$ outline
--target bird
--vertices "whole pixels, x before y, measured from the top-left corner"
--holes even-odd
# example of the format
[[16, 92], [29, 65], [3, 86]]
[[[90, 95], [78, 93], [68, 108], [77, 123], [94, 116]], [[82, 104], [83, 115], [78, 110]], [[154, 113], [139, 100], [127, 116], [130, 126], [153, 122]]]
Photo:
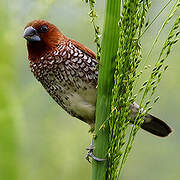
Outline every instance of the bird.
[[[35, 77], [42, 85], [51, 97], [66, 111], [71, 115], [79, 119], [93, 127], [95, 126], [95, 116], [97, 95], [98, 73], [98, 67], [97, 69], [99, 63], [94, 52], [82, 44], [65, 36], [56, 26], [47, 21], [43, 20], [35, 20], [30, 22], [25, 26], [24, 31], [24, 37], [27, 41], [28, 61], [29, 59], [30, 68]], [[144, 118], [144, 122], [141, 126], [141, 128], [150, 133], [160, 137], [166, 137], [172, 132], [172, 128], [163, 121], [156, 117], [148, 113]], [[139, 110], [139, 106], [135, 102], [130, 105], [130, 111], [131, 123], [133, 123], [136, 116]]]

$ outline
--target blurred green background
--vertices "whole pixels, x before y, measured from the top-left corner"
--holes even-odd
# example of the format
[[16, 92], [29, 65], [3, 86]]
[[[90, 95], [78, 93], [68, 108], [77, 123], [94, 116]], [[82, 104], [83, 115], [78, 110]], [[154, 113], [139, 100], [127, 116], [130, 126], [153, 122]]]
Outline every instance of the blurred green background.
[[[90, 178], [91, 166], [84, 158], [86, 152], [85, 148], [90, 142], [91, 137], [88, 133], [89, 127], [85, 124], [70, 116], [55, 103], [31, 74], [27, 58], [26, 44], [23, 38], [23, 30], [25, 25], [32, 20], [42, 18], [50, 21], [58, 26], [64, 34], [71, 38], [79, 41], [95, 51], [96, 48], [93, 42], [93, 28], [89, 21], [88, 12], [88, 6], [80, 0], [18, 0], [14, 1], [10, 0], [1, 0], [0, 3], [0, 180], [71, 180], [87, 180]], [[138, 134], [135, 141], [133, 149], [123, 170], [121, 180], [180, 180], [180, 157], [179, 153], [180, 149], [180, 118], [179, 120], [180, 106], [180, 44], [177, 44], [168, 59], [169, 69], [165, 74], [158, 90], [160, 96], [160, 100], [153, 108], [152, 113], [163, 119], [171, 125], [175, 131], [170, 137], [163, 139], [153, 136], [141, 130]], [[145, 55], [150, 46], [168, 12], [169, 8], [164, 12], [143, 37], [143, 46]], [[148, 16], [151, 21], [164, 5], [166, 1], [153, 0], [151, 11]], [[103, 25], [104, 11], [104, 0], [97, 2], [97, 10], [99, 15], [98, 22]], [[163, 41], [168, 30], [168, 27], [162, 35], [159, 44], [152, 53], [151, 59], [155, 60], [161, 47]]]

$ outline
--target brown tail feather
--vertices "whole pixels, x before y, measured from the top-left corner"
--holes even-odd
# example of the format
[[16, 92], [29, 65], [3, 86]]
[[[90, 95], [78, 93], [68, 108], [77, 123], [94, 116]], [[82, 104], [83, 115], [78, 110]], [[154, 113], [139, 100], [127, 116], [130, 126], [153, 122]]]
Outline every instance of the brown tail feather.
[[[141, 124], [141, 128], [153, 134], [161, 137], [165, 137], [169, 135], [172, 131], [172, 129], [164, 122], [158, 118], [153, 116], [149, 114], [147, 114], [142, 125]], [[131, 113], [131, 123], [133, 123], [138, 111], [139, 111], [139, 106], [135, 102], [130, 105]], [[140, 110], [143, 111], [143, 109]]]
[[145, 120], [143, 124], [142, 123], [141, 128], [153, 134], [161, 137], [165, 137], [169, 135], [172, 131], [172, 129], [164, 122], [158, 118], [155, 117], [149, 114], [145, 117]]

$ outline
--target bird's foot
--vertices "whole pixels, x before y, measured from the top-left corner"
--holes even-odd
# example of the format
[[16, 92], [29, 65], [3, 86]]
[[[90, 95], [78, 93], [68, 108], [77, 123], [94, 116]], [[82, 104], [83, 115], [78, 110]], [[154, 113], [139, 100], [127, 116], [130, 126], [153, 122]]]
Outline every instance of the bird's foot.
[[88, 152], [86, 156], [85, 155], [86, 161], [87, 159], [89, 163], [91, 163], [89, 158], [91, 158], [96, 161], [99, 162], [105, 161], [107, 159], [103, 159], [96, 157], [93, 153], [94, 148], [93, 141], [94, 143], [93, 138], [90, 145], [90, 146], [85, 149], [89, 151]]

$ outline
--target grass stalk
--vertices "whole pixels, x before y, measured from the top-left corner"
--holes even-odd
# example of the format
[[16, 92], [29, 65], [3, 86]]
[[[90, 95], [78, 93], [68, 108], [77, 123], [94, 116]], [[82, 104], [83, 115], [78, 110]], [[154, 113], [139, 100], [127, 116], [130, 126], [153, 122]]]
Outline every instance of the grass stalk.
[[[106, 120], [110, 114], [111, 100], [113, 84], [114, 69], [113, 66], [117, 52], [119, 39], [119, 31], [118, 22], [120, 18], [120, 12], [121, 0], [106, 0], [106, 8], [105, 21], [101, 49], [101, 53], [99, 69], [98, 90], [98, 95], [96, 109], [96, 120], [95, 133], [96, 137], [94, 142], [95, 148], [94, 155], [100, 158], [107, 158], [108, 143], [109, 137], [109, 129], [108, 124]], [[102, 162], [100, 163], [93, 161], [92, 166], [92, 175], [91, 180], [102, 180], [106, 179], [107, 161]], [[104, 120], [106, 122], [104, 125]]]

